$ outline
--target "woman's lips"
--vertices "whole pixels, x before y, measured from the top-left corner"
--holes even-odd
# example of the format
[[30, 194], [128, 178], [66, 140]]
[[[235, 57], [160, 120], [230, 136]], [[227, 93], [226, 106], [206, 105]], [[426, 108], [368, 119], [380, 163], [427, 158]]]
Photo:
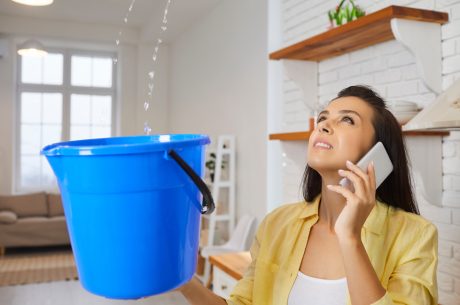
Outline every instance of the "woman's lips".
[[323, 141], [319, 140], [315, 142], [314, 145], [315, 148], [327, 149], [328, 150], [333, 148], [331, 144], [330, 144], [325, 141]]

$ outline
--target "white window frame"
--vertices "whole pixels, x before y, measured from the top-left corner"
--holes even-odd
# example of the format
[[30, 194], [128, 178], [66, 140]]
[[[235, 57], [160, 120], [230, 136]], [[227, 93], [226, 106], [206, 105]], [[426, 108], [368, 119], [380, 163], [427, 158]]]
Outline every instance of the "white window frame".
[[117, 102], [116, 98], [117, 88], [117, 69], [118, 65], [112, 64], [112, 84], [111, 88], [75, 86], [71, 86], [71, 60], [72, 56], [80, 56], [112, 58], [116, 58], [116, 53], [108, 51], [94, 51], [63, 48], [47, 48], [46, 51], [50, 53], [59, 53], [63, 55], [63, 85], [32, 84], [22, 83], [22, 63], [21, 56], [17, 55], [17, 70], [16, 85], [17, 83], [15, 110], [16, 115], [15, 120], [15, 124], [14, 165], [14, 190], [19, 193], [37, 191], [59, 191], [53, 188], [40, 186], [31, 188], [21, 186], [21, 160], [20, 156], [21, 150], [21, 95], [26, 92], [45, 93], [62, 93], [62, 114], [61, 141], [70, 141], [70, 136], [71, 94], [94, 95], [102, 95], [111, 96], [112, 100], [111, 112], [111, 136], [115, 135], [117, 128]]

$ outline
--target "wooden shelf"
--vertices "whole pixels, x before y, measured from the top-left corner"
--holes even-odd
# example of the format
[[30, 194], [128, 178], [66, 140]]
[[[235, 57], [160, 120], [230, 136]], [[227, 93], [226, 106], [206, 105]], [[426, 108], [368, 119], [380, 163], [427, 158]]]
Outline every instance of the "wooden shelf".
[[305, 131], [301, 132], [297, 132], [283, 133], [270, 134], [269, 136], [269, 140], [273, 140], [290, 141], [308, 141], [311, 134], [311, 132], [309, 131]]
[[391, 26], [391, 20], [395, 18], [442, 24], [448, 22], [448, 13], [398, 6], [389, 6], [389, 7], [370, 14], [353, 21], [327, 31], [290, 46], [277, 51], [270, 54], [268, 58], [277, 60], [282, 59], [292, 59], [314, 61], [319, 61], [386, 41], [395, 39]]
[[[312, 131], [304, 131], [302, 132], [295, 132], [283, 133], [269, 134], [269, 140], [292, 141], [308, 141]], [[403, 131], [403, 136], [448, 136], [450, 133], [447, 131]]]

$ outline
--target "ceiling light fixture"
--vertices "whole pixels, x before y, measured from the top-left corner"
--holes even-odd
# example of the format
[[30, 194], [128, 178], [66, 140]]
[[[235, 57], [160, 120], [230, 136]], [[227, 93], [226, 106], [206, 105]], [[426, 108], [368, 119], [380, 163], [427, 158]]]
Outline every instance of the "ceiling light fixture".
[[54, 0], [11, 0], [14, 2], [21, 4], [32, 6], [44, 6], [52, 4]]
[[44, 49], [44, 47], [39, 41], [32, 39], [25, 41], [23, 44], [19, 45], [18, 51], [17, 51], [19, 55], [24, 56], [43, 56], [47, 55], [47, 53]]

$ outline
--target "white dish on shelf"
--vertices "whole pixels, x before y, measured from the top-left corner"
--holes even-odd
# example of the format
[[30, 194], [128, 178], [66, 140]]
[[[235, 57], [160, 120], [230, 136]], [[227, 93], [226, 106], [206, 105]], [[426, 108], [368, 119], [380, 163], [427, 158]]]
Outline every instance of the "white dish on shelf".
[[387, 103], [387, 106], [390, 111], [394, 113], [398, 112], [404, 112], [417, 111], [417, 104], [413, 102], [405, 101], [391, 101]]
[[414, 117], [415, 115], [419, 113], [419, 111], [401, 111], [397, 112], [392, 112], [400, 124], [404, 124]]

